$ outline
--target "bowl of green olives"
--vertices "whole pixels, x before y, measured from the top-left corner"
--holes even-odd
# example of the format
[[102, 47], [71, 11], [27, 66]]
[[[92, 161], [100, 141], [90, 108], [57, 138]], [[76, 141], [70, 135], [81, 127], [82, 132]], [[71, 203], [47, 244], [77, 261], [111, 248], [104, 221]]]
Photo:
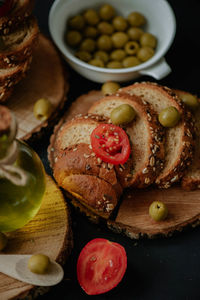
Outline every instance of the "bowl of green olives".
[[49, 27], [50, 33], [54, 42], [70, 66], [81, 75], [90, 80], [101, 83], [108, 81], [122, 82], [131, 80], [143, 75], [147, 75], [153, 77], [158, 80], [163, 78], [171, 72], [171, 68], [167, 63], [164, 56], [172, 44], [176, 30], [176, 20], [172, 9], [166, 0], [108, 0], [105, 2], [101, 0], [55, 0], [51, 8], [49, 15]]

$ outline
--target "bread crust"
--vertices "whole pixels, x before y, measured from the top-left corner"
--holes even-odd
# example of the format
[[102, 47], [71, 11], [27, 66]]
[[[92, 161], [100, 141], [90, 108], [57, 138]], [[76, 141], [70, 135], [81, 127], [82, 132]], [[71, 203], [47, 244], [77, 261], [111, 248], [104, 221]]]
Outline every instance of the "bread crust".
[[25, 76], [27, 71], [29, 70], [32, 60], [32, 56], [30, 56], [26, 61], [20, 64], [15, 67], [7, 69], [5, 69], [10, 71], [5, 73], [6, 74], [0, 72], [0, 87], [4, 86], [5, 87], [9, 88], [16, 84]]
[[6, 35], [14, 30], [15, 30], [15, 28], [24, 22], [26, 22], [27, 16], [28, 18], [31, 14], [32, 13], [35, 1], [33, 0], [24, 0], [23, 4], [20, 4], [19, 6], [20, 1], [19, 0], [15, 0], [14, 3], [13, 7], [9, 13], [7, 15], [0, 18], [0, 34], [2, 35]]
[[13, 91], [13, 87], [8, 88], [4, 86], [0, 87], [0, 103], [2, 103], [6, 101], [11, 95]]
[[[37, 22], [35, 18], [34, 17], [30, 17], [27, 21], [32, 28], [28, 38], [27, 38], [18, 45], [18, 43], [14, 49], [6, 51], [6, 50], [1, 52], [0, 55], [0, 68], [11, 68], [27, 60], [32, 55], [34, 47], [36, 44], [39, 32], [39, 30]], [[21, 31], [21, 26], [20, 29]]]
[[169, 188], [173, 183], [178, 182], [182, 178], [186, 171], [188, 166], [191, 164], [193, 156], [194, 146], [194, 121], [191, 112], [186, 109], [184, 105], [180, 99], [173, 91], [173, 90], [165, 86], [161, 86], [156, 83], [148, 82], [143, 82], [141, 83], [136, 83], [120, 90], [119, 93], [123, 93], [125, 92], [130, 94], [134, 94], [134, 89], [138, 87], [138, 86], [146, 88], [151, 88], [156, 92], [157, 90], [164, 95], [171, 101], [171, 105], [177, 108], [181, 115], [181, 120], [177, 126], [180, 126], [181, 130], [181, 136], [178, 153], [174, 153], [178, 156], [175, 161], [165, 173], [165, 168], [157, 178], [155, 182], [159, 188]]
[[[157, 119], [157, 115], [152, 108], [150, 104], [136, 96], [132, 96], [122, 92], [114, 95], [105, 97], [96, 102], [90, 109], [88, 113], [99, 113], [100, 115], [106, 113], [99, 108], [104, 104], [108, 103], [113, 100], [116, 102], [119, 101], [121, 106], [121, 103], [126, 103], [132, 106], [137, 113], [136, 120], [126, 126], [123, 126], [124, 130], [129, 134], [129, 128], [132, 128], [134, 126], [134, 122], [137, 122], [137, 117], [142, 119], [144, 125], [145, 122], [148, 133], [148, 140], [147, 147], [146, 151], [148, 152], [147, 157], [142, 166], [136, 173], [132, 172], [134, 169], [134, 164], [137, 164], [138, 157], [135, 149], [134, 148], [134, 136], [132, 137], [133, 141], [133, 150], [132, 157], [130, 157], [126, 164], [117, 166], [115, 166], [118, 176], [118, 178], [121, 183], [123, 187], [130, 187], [144, 188], [148, 186], [153, 183], [161, 170], [163, 166], [164, 154], [164, 132], [162, 126], [158, 123]], [[143, 132], [141, 127], [140, 135], [142, 136]]]

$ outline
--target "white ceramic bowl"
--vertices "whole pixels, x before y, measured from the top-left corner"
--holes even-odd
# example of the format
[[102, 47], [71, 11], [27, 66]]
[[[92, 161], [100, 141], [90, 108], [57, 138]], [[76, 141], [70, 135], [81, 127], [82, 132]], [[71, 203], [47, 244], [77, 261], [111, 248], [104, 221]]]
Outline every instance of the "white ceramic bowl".
[[[143, 75], [148, 75], [153, 77], [158, 80], [163, 78], [171, 72], [171, 69], [164, 59], [164, 56], [171, 45], [175, 36], [176, 24], [174, 13], [166, 0], [105, 0], [55, 0], [51, 8], [49, 16], [49, 28], [52, 38], [64, 57], [72, 68], [83, 76], [93, 81], [102, 83], [109, 80], [121, 82], [131, 80]], [[115, 7], [118, 14], [126, 17], [131, 11], [137, 11], [141, 13], [146, 17], [148, 21], [144, 30], [153, 34], [157, 37], [158, 43], [155, 54], [153, 57], [144, 63], [134, 67], [119, 69], [112, 69], [96, 67], [82, 61], [75, 57], [73, 52], [66, 44], [64, 37], [66, 30], [67, 19], [72, 16], [88, 8], [99, 8], [103, 3], [108, 3]]]

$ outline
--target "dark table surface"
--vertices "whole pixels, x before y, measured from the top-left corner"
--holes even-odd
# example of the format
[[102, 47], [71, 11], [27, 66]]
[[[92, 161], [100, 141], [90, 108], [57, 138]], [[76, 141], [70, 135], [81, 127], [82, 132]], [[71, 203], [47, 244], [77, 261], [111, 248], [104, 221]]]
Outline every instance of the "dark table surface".
[[[189, 229], [170, 238], [163, 238], [152, 240], [142, 240], [136, 241], [112, 232], [105, 228], [101, 228], [91, 223], [83, 216], [80, 216], [72, 207], [72, 223], [74, 238], [74, 249], [65, 266], [65, 279], [58, 285], [54, 287], [46, 294], [38, 298], [43, 300], [56, 299], [89, 299], [90, 296], [86, 295], [77, 282], [76, 273], [76, 264], [78, 256], [83, 246], [89, 241], [94, 238], [100, 237], [112, 240], [121, 244], [125, 247], [127, 253], [128, 265], [126, 273], [121, 283], [114, 289], [108, 293], [92, 297], [100, 300], [116, 300], [120, 299], [155, 300], [193, 300], [200, 299], [200, 228]], [[173, 72], [159, 83], [169, 86], [189, 91], [196, 94], [200, 93], [200, 81], [199, 77], [200, 59], [200, 23], [199, 19], [200, 7], [200, 0], [171, 0], [169, 1], [175, 13], [177, 22], [177, 30], [174, 42], [172, 46], [165, 57], [167, 61], [172, 68]], [[89, 81], [83, 78], [68, 68], [70, 75], [70, 83], [69, 102], [74, 100], [78, 96], [92, 89], [99, 89], [100, 85]], [[48, 27], [48, 12], [54, 0], [36, 0], [35, 13], [38, 18], [41, 31], [49, 36]], [[35, 143], [33, 147], [41, 157], [47, 171], [50, 175], [51, 173], [46, 156], [46, 151], [49, 141], [49, 135], [46, 135], [42, 143]], [[143, 77], [139, 80], [154, 80], [149, 77]], [[76, 88], [78, 83], [79, 89]]]

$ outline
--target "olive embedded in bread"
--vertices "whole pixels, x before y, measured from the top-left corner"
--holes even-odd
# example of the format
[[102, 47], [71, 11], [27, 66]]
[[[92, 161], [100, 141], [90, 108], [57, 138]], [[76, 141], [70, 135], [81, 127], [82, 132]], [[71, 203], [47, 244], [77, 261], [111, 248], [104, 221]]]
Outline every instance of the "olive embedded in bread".
[[132, 122], [136, 115], [136, 113], [132, 106], [131, 106], [128, 104], [123, 104], [119, 106], [112, 110], [110, 117], [113, 124], [117, 125], [126, 124]]
[[165, 127], [174, 127], [179, 122], [180, 118], [180, 114], [178, 110], [175, 107], [171, 106], [162, 110], [159, 114], [159, 122]]
[[186, 106], [192, 109], [194, 109], [198, 107], [199, 106], [199, 102], [197, 97], [196, 96], [189, 93], [181, 93], [180, 95], [178, 94], [181, 99]]

